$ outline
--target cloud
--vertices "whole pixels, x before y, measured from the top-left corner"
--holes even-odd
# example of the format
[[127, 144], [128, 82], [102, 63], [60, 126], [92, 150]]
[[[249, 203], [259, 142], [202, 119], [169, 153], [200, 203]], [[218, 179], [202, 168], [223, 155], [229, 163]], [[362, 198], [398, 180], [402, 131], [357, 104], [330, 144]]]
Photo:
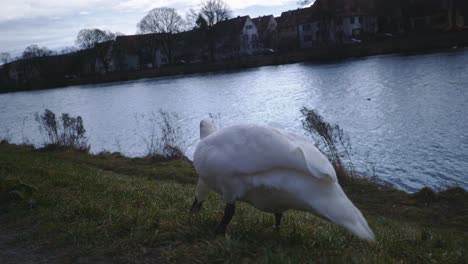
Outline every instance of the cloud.
[[[50, 48], [55, 48], [74, 45], [74, 40], [79, 30], [85, 28], [100, 28], [106, 30], [117, 31], [127, 34], [134, 34], [136, 30], [136, 24], [152, 8], [165, 6], [175, 8], [181, 15], [190, 8], [198, 7], [202, 0], [42, 0], [38, 1], [32, 0], [2, 0], [0, 11], [0, 52], [6, 51], [16, 54], [20, 53], [27, 45], [34, 44], [46, 45]], [[278, 15], [283, 11], [296, 8], [296, 0], [225, 0], [233, 10], [233, 15], [249, 15], [253, 17], [261, 15], [273, 14]]]
[[0, 21], [12, 20], [28, 18], [45, 17], [60, 16], [70, 14], [88, 7], [94, 8], [95, 7], [101, 7], [101, 4], [111, 6], [112, 2], [117, 2], [117, 0], [71, 0], [67, 1], [61, 0], [43, 0], [39, 1], [23, 0], [16, 0], [14, 1], [6, 1], [1, 4], [0, 13]]
[[[117, 8], [126, 9], [142, 10], [147, 11], [153, 8], [160, 7], [172, 7], [181, 9], [186, 10], [192, 7], [198, 6], [202, 1], [200, 0], [173, 1], [151, 0], [125, 0], [120, 2], [117, 6]], [[225, 1], [233, 10], [246, 8], [250, 6], [272, 6], [289, 5], [293, 2], [297, 2], [293, 0], [233, 0], [229, 1]]]
[[[28, 18], [42, 17], [61, 16], [72, 14], [86, 15], [91, 10], [106, 10], [110, 12], [146, 12], [153, 8], [166, 6], [175, 8], [182, 12], [199, 5], [202, 0], [174, 0], [170, 1], [166, 0], [79, 0], [42, 0], [38, 1], [24, 0], [16, 0], [14, 1], [5, 1], [1, 4], [0, 13], [0, 21]], [[227, 2], [232, 9], [243, 9], [252, 6], [273, 6], [290, 5], [295, 0], [232, 0]]]

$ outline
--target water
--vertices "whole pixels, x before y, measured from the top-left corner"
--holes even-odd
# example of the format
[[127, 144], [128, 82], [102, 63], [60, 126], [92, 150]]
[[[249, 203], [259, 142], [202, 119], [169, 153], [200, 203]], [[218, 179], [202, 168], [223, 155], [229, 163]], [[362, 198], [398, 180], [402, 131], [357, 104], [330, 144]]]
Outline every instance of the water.
[[131, 156], [143, 155], [146, 148], [142, 138], [148, 135], [148, 124], [144, 122], [153, 113], [161, 109], [176, 112], [183, 124], [184, 137], [187, 141], [189, 156], [197, 142], [199, 121], [210, 113], [219, 114], [221, 126], [243, 122], [266, 123], [273, 121], [282, 124], [288, 129], [302, 133], [300, 107], [305, 106], [318, 110], [328, 121], [338, 124], [350, 135], [355, 153], [354, 158], [357, 169], [371, 174], [375, 174], [405, 190], [412, 191], [427, 185], [438, 189], [457, 184], [468, 189], [468, 49], [433, 54], [380, 56], [360, 59], [354, 59], [322, 64], [306, 63], [258, 68], [239, 71], [181, 77], [152, 79], [102, 85], [78, 86], [51, 90], [0, 94], [0, 135], [10, 137], [11, 141], [19, 143], [27, 139], [39, 145], [42, 140], [33, 115], [47, 108], [57, 113], [66, 112], [83, 117], [93, 153], [103, 150], [119, 151]]

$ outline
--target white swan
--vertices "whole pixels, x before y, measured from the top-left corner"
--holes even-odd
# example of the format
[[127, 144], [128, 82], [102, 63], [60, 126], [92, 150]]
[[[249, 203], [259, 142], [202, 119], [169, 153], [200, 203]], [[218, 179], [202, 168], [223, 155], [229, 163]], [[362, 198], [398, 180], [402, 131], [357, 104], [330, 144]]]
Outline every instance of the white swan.
[[197, 212], [200, 208], [208, 193], [212, 190], [221, 195], [226, 203], [223, 219], [215, 231], [223, 234], [234, 213], [236, 201], [244, 201], [263, 211], [274, 213], [276, 217], [276, 228], [280, 225], [282, 213], [289, 209], [305, 211], [320, 215], [333, 222], [342, 226], [360, 238], [368, 240], [374, 240], [374, 235], [361, 213], [347, 197], [338, 183], [334, 169], [326, 157], [307, 139], [277, 127], [254, 125], [236, 125], [216, 131], [212, 119], [205, 119], [200, 122], [200, 134], [201, 140], [196, 148], [193, 161], [196, 171], [199, 176], [192, 212]]

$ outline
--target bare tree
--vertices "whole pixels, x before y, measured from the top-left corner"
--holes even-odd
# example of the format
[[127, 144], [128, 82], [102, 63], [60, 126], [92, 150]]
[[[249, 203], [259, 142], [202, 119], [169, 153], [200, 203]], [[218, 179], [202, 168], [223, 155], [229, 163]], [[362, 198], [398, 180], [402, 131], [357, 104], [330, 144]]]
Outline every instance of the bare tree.
[[96, 60], [99, 59], [101, 64], [104, 68], [106, 74], [110, 72], [114, 52], [113, 49], [112, 44], [108, 42], [102, 42], [104, 43], [100, 43], [93, 49]]
[[205, 21], [208, 27], [212, 27], [219, 22], [225, 20], [229, 19], [231, 15], [231, 11], [228, 5], [222, 0], [208, 0], [204, 2], [203, 2], [199, 13], [201, 18]]
[[61, 50], [60, 51], [59, 53], [63, 55], [64, 54], [68, 54], [73, 53], [77, 51], [77, 48], [73, 46], [68, 46], [70, 47], [66, 47]]
[[29, 81], [42, 78], [45, 66], [45, 60], [42, 58], [53, 55], [52, 51], [45, 47], [40, 47], [37, 45], [30, 45], [23, 51], [20, 62], [18, 66], [17, 71], [21, 72], [21, 75], [24, 81]]
[[[96, 29], [84, 29], [80, 30], [77, 36], [76, 43], [81, 49], [88, 50], [86, 58], [87, 58], [90, 68], [91, 72], [96, 72], [96, 67], [97, 59], [100, 58], [102, 59], [104, 55], [107, 57], [108, 53], [101, 50], [101, 48], [98, 48], [98, 44], [109, 41], [114, 40], [118, 36], [123, 34], [119, 33], [114, 33], [110, 31], [106, 31], [95, 28]], [[108, 72], [108, 68], [109, 67], [105, 66], [106, 73]]]
[[11, 61], [11, 57], [9, 53], [5, 52], [1, 52], [3, 53], [0, 53], [0, 63], [5, 64], [9, 63]]
[[113, 40], [116, 38], [117, 34], [110, 31], [104, 31], [96, 28], [94, 29], [84, 29], [80, 30], [75, 41], [78, 46], [83, 49], [91, 49], [93, 48], [99, 43], [111, 40]]
[[231, 11], [228, 5], [222, 0], [206, 0], [202, 5], [199, 11], [195, 22], [196, 24], [195, 28], [205, 32], [208, 38], [208, 46], [211, 60], [214, 60], [214, 56], [216, 51], [216, 35], [214, 29], [215, 25], [219, 22], [229, 19], [231, 15]]
[[172, 52], [174, 44], [174, 39], [173, 34], [179, 32], [184, 27], [185, 23], [181, 17], [174, 8], [163, 7], [150, 10], [146, 16], [142, 18], [140, 22], [136, 25], [139, 33], [161, 33], [158, 37], [161, 41], [161, 46], [164, 53], [167, 57], [170, 63], [172, 60]]
[[27, 47], [26, 48], [23, 52], [22, 55], [22, 59], [30, 59], [38, 57], [42, 57], [49, 56], [53, 54], [52, 50], [51, 52], [47, 47], [39, 47], [39, 46], [34, 44]]
[[170, 34], [179, 32], [182, 27], [184, 22], [181, 17], [174, 8], [163, 7], [150, 10], [146, 16], [142, 18], [140, 22], [137, 24], [138, 32], [141, 33], [168, 33]]
[[185, 23], [184, 27], [186, 30], [190, 30], [198, 28], [197, 23], [197, 21], [199, 17], [199, 11], [193, 8], [190, 8], [188, 12], [186, 13], [185, 18]]

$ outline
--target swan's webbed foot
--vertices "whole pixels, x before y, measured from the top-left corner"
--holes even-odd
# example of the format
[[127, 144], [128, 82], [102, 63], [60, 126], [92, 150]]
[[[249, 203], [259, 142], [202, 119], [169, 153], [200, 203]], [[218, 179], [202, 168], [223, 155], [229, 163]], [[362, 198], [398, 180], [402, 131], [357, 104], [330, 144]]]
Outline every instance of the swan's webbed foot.
[[224, 210], [224, 214], [222, 219], [221, 221], [216, 228], [215, 231], [216, 234], [224, 234], [226, 230], [227, 226], [231, 220], [235, 212], [235, 204], [233, 203], [227, 203]]

